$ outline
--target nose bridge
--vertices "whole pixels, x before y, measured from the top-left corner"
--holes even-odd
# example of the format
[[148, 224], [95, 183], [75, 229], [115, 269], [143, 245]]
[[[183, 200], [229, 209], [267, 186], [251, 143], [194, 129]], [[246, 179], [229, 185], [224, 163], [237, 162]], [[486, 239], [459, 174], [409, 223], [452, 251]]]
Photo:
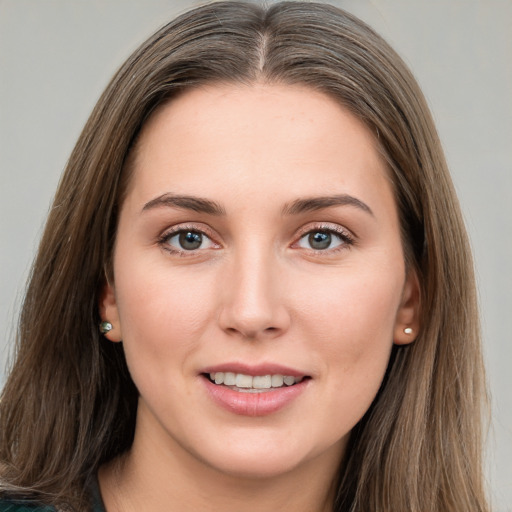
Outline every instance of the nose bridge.
[[243, 244], [234, 254], [226, 278], [221, 315], [222, 328], [230, 332], [236, 332], [247, 338], [255, 338], [262, 336], [276, 335], [288, 328], [289, 320], [283, 299], [282, 288], [283, 283], [279, 280], [276, 254], [271, 248], [268, 239], [265, 244], [256, 239]]

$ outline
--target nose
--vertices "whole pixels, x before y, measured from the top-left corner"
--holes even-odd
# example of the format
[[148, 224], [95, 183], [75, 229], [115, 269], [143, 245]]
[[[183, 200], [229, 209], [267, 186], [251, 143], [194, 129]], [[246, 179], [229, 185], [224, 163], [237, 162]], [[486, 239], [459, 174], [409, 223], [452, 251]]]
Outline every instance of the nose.
[[228, 334], [249, 340], [266, 339], [276, 338], [286, 332], [290, 324], [290, 316], [286, 303], [286, 291], [282, 273], [279, 269], [275, 258], [263, 251], [248, 251], [236, 258], [225, 275], [221, 293], [222, 300], [219, 321], [220, 327]]

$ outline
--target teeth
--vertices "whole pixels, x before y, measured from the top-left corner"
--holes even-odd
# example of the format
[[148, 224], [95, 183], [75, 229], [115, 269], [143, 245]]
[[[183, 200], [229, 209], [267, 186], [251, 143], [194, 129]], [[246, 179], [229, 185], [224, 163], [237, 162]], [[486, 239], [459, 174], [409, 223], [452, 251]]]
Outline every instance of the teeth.
[[236, 377], [235, 373], [230, 372], [226, 372], [225, 374], [224, 372], [224, 384], [227, 385], [235, 385], [236, 383]]
[[271, 375], [268, 375], [264, 376], [254, 376], [252, 380], [252, 387], [258, 389], [267, 389], [271, 388]]
[[253, 387], [252, 384], [253, 379], [251, 376], [242, 374], [238, 374], [237, 373], [236, 378], [235, 386], [241, 388], [249, 388]]
[[252, 389], [256, 390], [261, 389], [279, 388], [285, 385], [290, 386], [303, 380], [303, 377], [285, 376], [278, 374], [273, 375], [253, 376], [242, 374], [237, 374], [230, 372], [215, 372], [209, 374], [211, 380], [219, 385], [223, 384], [229, 386], [245, 389]]
[[280, 387], [283, 385], [284, 381], [284, 377], [281, 375], [272, 375], [271, 380], [271, 386], [274, 387]]
[[294, 384], [295, 382], [295, 378], [291, 376], [283, 376], [284, 384], [285, 384], [289, 386]]

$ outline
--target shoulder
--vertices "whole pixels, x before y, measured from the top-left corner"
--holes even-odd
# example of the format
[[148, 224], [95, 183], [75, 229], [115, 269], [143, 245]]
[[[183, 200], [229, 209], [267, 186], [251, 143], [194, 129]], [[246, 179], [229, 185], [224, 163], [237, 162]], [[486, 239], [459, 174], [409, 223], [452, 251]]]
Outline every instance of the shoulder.
[[55, 510], [52, 506], [47, 506], [35, 503], [25, 502], [18, 502], [4, 499], [0, 499], [0, 512], [55, 512]]

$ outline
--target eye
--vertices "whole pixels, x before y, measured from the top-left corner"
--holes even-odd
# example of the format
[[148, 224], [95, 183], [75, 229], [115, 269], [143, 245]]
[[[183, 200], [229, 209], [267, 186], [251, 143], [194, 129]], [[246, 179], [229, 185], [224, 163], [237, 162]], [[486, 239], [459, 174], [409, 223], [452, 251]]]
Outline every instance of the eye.
[[315, 229], [307, 232], [297, 241], [297, 246], [303, 248], [318, 251], [325, 251], [335, 249], [344, 245], [350, 245], [352, 242], [350, 237], [346, 234], [330, 229]]
[[213, 247], [214, 245], [213, 241], [205, 234], [197, 230], [187, 229], [183, 229], [163, 236], [161, 243], [169, 250], [178, 252], [199, 250], [206, 249]]

